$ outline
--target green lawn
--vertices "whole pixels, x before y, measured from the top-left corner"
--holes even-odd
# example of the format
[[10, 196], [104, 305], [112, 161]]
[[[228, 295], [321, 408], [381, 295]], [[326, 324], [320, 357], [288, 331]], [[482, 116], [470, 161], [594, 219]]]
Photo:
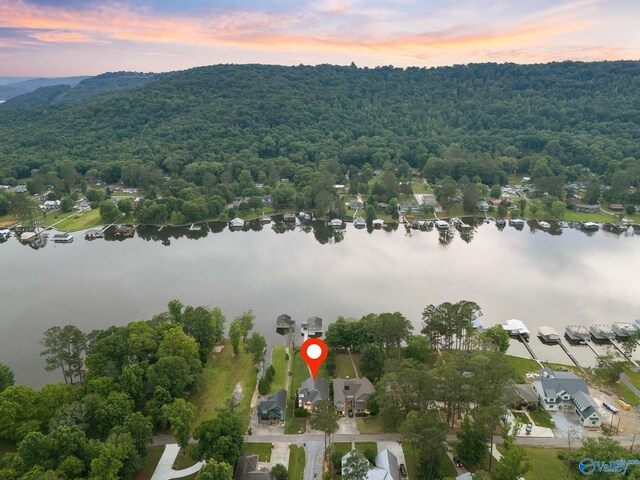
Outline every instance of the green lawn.
[[567, 475], [567, 464], [558, 458], [558, 453], [563, 451], [562, 449], [550, 448], [528, 447], [523, 447], [527, 454], [531, 466], [529, 471], [525, 475], [525, 480], [545, 480], [565, 478], [574, 478], [573, 474]]
[[525, 413], [518, 411], [512, 411], [513, 416], [523, 424], [525, 424], [525, 425], [529, 423], [529, 419]]
[[538, 426], [549, 428], [554, 428], [555, 426], [549, 413], [541, 407], [538, 406], [535, 410], [529, 412], [530, 415], [534, 423]]
[[286, 357], [286, 348], [283, 346], [275, 346], [273, 350], [272, 359], [272, 364], [275, 370], [275, 376], [271, 384], [270, 391], [270, 395], [281, 389], [285, 389], [288, 371], [287, 372], [288, 364]]
[[269, 462], [271, 458], [272, 448], [272, 443], [245, 443], [244, 445], [243, 452], [255, 454], [259, 456], [259, 461], [264, 462]]
[[516, 383], [525, 383], [526, 379], [525, 374], [531, 372], [540, 372], [540, 365], [534, 360], [522, 357], [507, 355], [506, 358], [511, 366], [513, 371], [513, 378]]
[[303, 447], [294, 445], [290, 445], [290, 453], [288, 469], [288, 476], [289, 480], [302, 480], [304, 473], [306, 458], [305, 451]]
[[[356, 451], [365, 454], [366, 450], [372, 451], [377, 453], [377, 446], [376, 442], [360, 442], [355, 444]], [[351, 442], [340, 442], [338, 443], [333, 443], [332, 448], [332, 452], [339, 452], [342, 457], [351, 450]]]
[[[353, 366], [348, 354], [339, 353], [341, 354], [335, 354], [335, 361], [336, 365], [335, 376], [337, 378], [356, 378], [356, 374], [353, 368]], [[354, 363], [355, 363], [357, 368], [359, 367], [360, 359], [360, 354], [352, 354]]]
[[422, 181], [413, 181], [411, 185], [413, 193], [416, 194], [431, 194], [436, 193], [431, 185], [427, 183], [423, 183]]
[[[186, 449], [181, 449], [174, 463], [173, 468], [175, 470], [180, 470], [188, 468], [196, 464], [197, 462], [191, 455], [191, 447], [187, 447]], [[179, 477], [187, 480], [194, 480], [198, 474], [196, 473], [185, 477]]]
[[164, 451], [164, 446], [152, 446], [148, 448], [148, 454], [147, 461], [143, 469], [138, 472], [133, 476], [133, 480], [150, 480]]
[[360, 433], [389, 433], [393, 432], [393, 428], [385, 426], [382, 420], [382, 415], [376, 415], [374, 416], [360, 417], [356, 418], [357, 423], [358, 427]]
[[[404, 454], [408, 476], [410, 480], [414, 480], [417, 478], [415, 473], [416, 463], [419, 463], [420, 455], [419, 446], [416, 446], [415, 453], [415, 464], [414, 459], [413, 451], [409, 443], [403, 443], [402, 447]], [[443, 476], [442, 478], [455, 478], [457, 475], [456, 469], [448, 455], [446, 453], [442, 456], [441, 463], [441, 468]]]
[[[288, 400], [285, 427], [285, 434], [292, 434], [303, 433], [306, 429], [306, 419], [294, 417], [293, 395], [297, 390], [305, 379], [309, 377], [309, 369], [298, 351], [293, 355], [292, 370], [293, 372], [291, 381], [290, 390], [288, 393]], [[327, 377], [323, 376], [320, 371], [319, 376]]]
[[104, 223], [100, 216], [98, 209], [94, 209], [88, 212], [80, 213], [60, 214], [56, 220], [51, 213], [47, 217], [47, 223], [50, 219], [50, 215], [52, 221], [49, 225], [55, 223], [64, 218], [68, 218], [55, 226], [56, 229], [62, 231], [77, 231], [91, 228]]
[[201, 391], [191, 397], [191, 402], [198, 408], [194, 422], [194, 427], [213, 417], [217, 408], [225, 407], [226, 402], [232, 395], [235, 386], [239, 381], [243, 387], [243, 396], [238, 409], [245, 426], [249, 426], [250, 404], [256, 383], [257, 372], [250, 354], [245, 353], [242, 340], [240, 344], [240, 352], [237, 356], [233, 356], [233, 351], [229, 341], [224, 339], [224, 349], [219, 353], [210, 353], [203, 372], [203, 386]]

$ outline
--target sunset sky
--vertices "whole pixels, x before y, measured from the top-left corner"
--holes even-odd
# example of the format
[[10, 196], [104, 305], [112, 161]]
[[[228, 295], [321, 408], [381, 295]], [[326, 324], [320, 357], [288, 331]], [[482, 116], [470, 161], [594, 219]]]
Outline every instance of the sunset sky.
[[640, 2], [633, 0], [538, 0], [523, 2], [508, 0], [297, 0], [227, 0], [130, 0], [115, 1], [71, 0], [0, 0], [0, 76], [54, 76], [89, 75], [118, 70], [166, 71], [219, 63], [268, 63], [289, 65], [327, 63], [360, 65], [431, 66], [478, 62], [503, 62], [534, 63], [564, 60], [640, 59]]

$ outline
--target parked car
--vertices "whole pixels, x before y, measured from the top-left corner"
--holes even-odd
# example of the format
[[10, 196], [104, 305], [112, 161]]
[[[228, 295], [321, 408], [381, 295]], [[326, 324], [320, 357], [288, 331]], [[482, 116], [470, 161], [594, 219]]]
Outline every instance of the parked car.
[[530, 424], [527, 424], [525, 431], [527, 435], [530, 435], [532, 431], [533, 426], [530, 422]]
[[400, 464], [399, 467], [400, 473], [402, 478], [407, 478], [407, 470], [404, 464]]
[[453, 457], [453, 461], [455, 465], [455, 466], [459, 468], [462, 467], [462, 464], [460, 460], [457, 456], [455, 456]]
[[351, 408], [348, 412], [348, 416], [351, 418], [354, 417], [354, 413], [352, 409]]

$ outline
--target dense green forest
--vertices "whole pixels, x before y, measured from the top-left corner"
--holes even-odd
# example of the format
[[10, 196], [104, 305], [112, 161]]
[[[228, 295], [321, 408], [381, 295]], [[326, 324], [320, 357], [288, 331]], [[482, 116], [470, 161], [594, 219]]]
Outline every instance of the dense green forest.
[[[11, 185], [35, 172], [41, 177], [29, 191], [44, 193], [57, 175], [68, 188], [99, 181], [143, 188], [149, 203], [141, 221], [149, 223], [217, 217], [225, 203], [240, 197], [255, 197], [272, 193], [276, 204], [315, 209], [322, 213], [339, 210], [332, 183], [348, 183], [352, 193], [372, 194], [374, 200], [388, 202], [398, 196], [401, 181], [417, 171], [434, 184], [451, 176], [461, 192], [469, 181], [490, 186], [508, 183], [508, 174], [530, 175], [538, 190], [563, 201], [566, 182], [592, 183], [592, 197], [600, 197], [599, 187], [613, 187], [603, 194], [609, 202], [637, 203], [628, 187], [636, 186], [640, 177], [640, 132], [636, 126], [640, 117], [640, 61], [588, 63], [568, 62], [536, 65], [488, 64], [431, 68], [364, 68], [325, 65], [317, 66], [217, 65], [172, 73], [133, 88], [94, 96], [74, 104], [24, 108], [0, 112], [0, 182]], [[371, 173], [377, 169], [388, 174], [372, 192]], [[266, 189], [256, 190], [255, 183], [264, 184]]]

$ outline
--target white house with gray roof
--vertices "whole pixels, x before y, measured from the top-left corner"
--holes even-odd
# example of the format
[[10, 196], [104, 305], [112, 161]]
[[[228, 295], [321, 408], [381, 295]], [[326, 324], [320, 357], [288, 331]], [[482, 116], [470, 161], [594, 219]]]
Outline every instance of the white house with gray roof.
[[[366, 480], [400, 480], [398, 459], [394, 454], [387, 449], [385, 449], [376, 456], [375, 466], [371, 466], [367, 473]], [[346, 462], [352, 454], [351, 451], [342, 457], [342, 469], [344, 470]]]
[[596, 402], [590, 395], [586, 381], [571, 372], [559, 372], [546, 368], [541, 370], [540, 376], [533, 384], [533, 390], [542, 406], [548, 411], [576, 412], [585, 427], [600, 427], [601, 419]]

